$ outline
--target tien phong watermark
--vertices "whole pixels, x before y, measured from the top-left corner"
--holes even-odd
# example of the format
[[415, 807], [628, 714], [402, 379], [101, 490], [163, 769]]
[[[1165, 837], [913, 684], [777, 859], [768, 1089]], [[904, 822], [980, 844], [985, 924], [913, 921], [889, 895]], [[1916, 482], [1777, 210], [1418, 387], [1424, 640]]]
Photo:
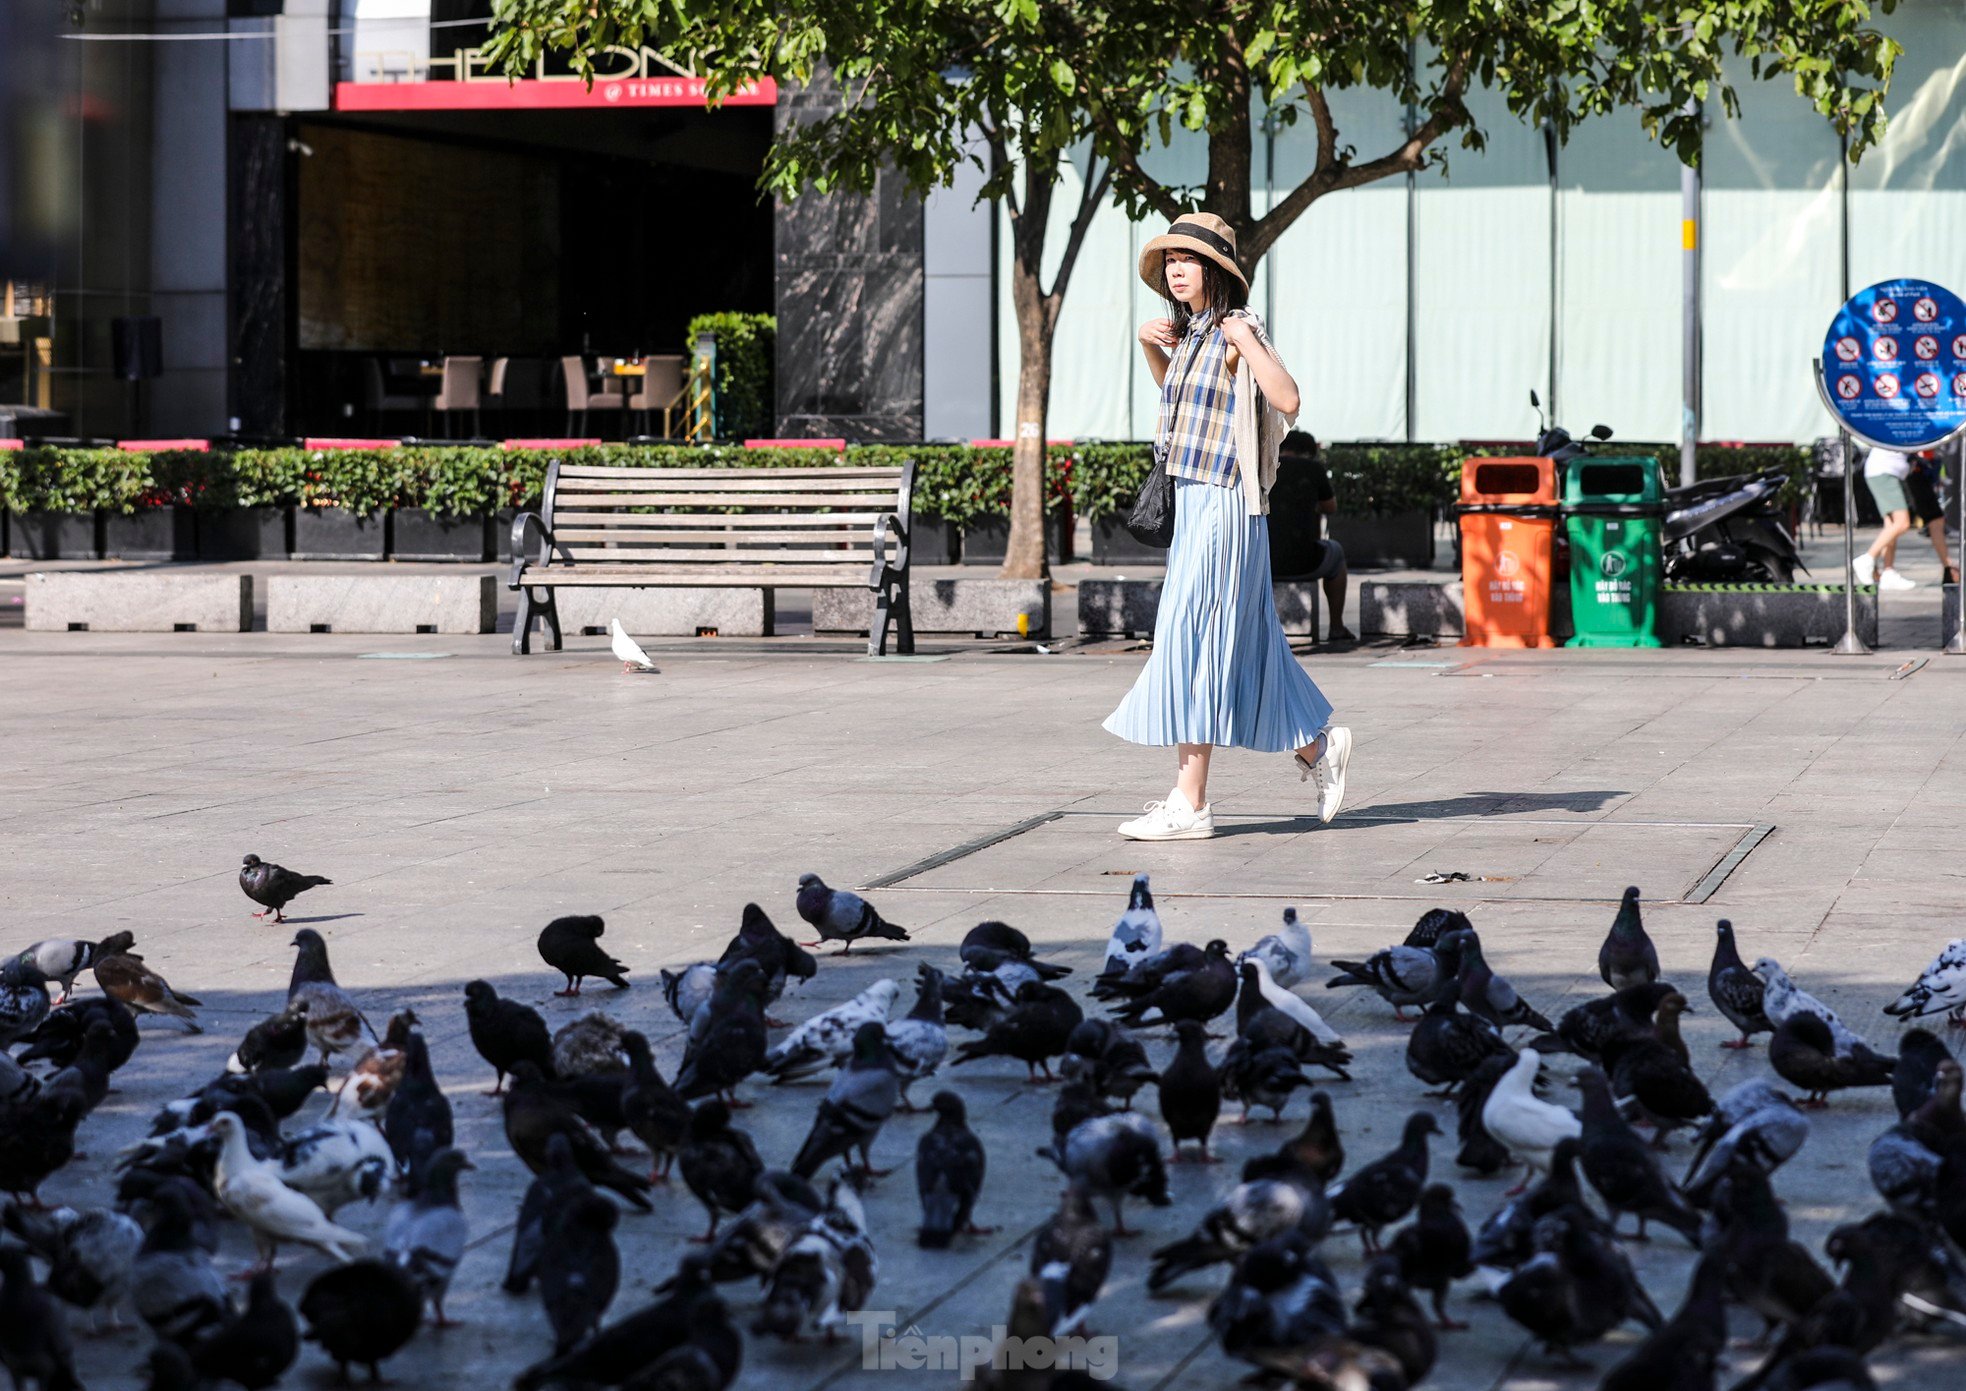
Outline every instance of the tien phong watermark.
[[1118, 1338], [1112, 1335], [1088, 1337], [1076, 1334], [1012, 1336], [1003, 1324], [982, 1335], [926, 1334], [914, 1325], [890, 1334], [897, 1321], [896, 1311], [863, 1310], [844, 1314], [844, 1320], [859, 1327], [863, 1369], [955, 1372], [967, 1383], [985, 1371], [1080, 1370], [1096, 1381], [1111, 1380], [1118, 1372]]

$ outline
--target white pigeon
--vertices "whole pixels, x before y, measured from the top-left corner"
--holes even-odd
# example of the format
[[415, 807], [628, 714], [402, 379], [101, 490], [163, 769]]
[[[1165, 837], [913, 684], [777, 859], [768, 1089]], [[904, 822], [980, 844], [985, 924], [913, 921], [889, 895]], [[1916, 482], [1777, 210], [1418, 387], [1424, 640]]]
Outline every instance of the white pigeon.
[[221, 1112], [210, 1122], [209, 1133], [219, 1139], [221, 1147], [214, 1171], [214, 1189], [221, 1204], [251, 1229], [262, 1258], [262, 1268], [269, 1269], [280, 1242], [298, 1243], [316, 1248], [344, 1263], [367, 1244], [363, 1235], [333, 1225], [314, 1200], [288, 1186], [280, 1177], [279, 1165], [253, 1157], [241, 1121], [231, 1112]]
[[1884, 1007], [1887, 1014], [1899, 1018], [1914, 1018], [1947, 1012], [1952, 1027], [1966, 1027], [1966, 938], [1954, 938], [1910, 987], [1893, 1003]]
[[1581, 1138], [1581, 1120], [1571, 1110], [1536, 1098], [1533, 1088], [1542, 1060], [1534, 1049], [1522, 1049], [1513, 1067], [1499, 1079], [1481, 1110], [1481, 1126], [1496, 1140], [1532, 1170], [1548, 1173], [1554, 1148], [1565, 1138]]
[[1161, 950], [1162, 928], [1149, 888], [1149, 875], [1140, 872], [1134, 879], [1127, 908], [1113, 929], [1105, 954], [1103, 974], [1123, 974], [1134, 965]]
[[852, 1053], [854, 1035], [863, 1023], [886, 1024], [891, 1007], [902, 986], [892, 979], [877, 980], [851, 1000], [804, 1021], [767, 1053], [761, 1069], [779, 1082], [798, 1080], [845, 1061]]
[[1789, 1018], [1799, 1013], [1813, 1013], [1823, 1020], [1831, 1030], [1837, 1056], [1850, 1056], [1858, 1046], [1869, 1048], [1867, 1042], [1840, 1019], [1832, 1009], [1794, 983], [1775, 959], [1764, 957], [1757, 960], [1752, 970], [1764, 981], [1763, 1010], [1768, 1019], [1778, 1027]]
[[656, 672], [656, 667], [645, 651], [625, 630], [617, 616], [610, 621], [611, 650], [614, 656], [623, 662], [624, 672]]
[[1299, 996], [1285, 988], [1276, 981], [1262, 957], [1249, 954], [1242, 963], [1254, 970], [1259, 991], [1264, 1001], [1307, 1030], [1319, 1043], [1327, 1045], [1343, 1045], [1343, 1038], [1321, 1018], [1317, 1011]]
[[339, 1207], [358, 1200], [374, 1202], [395, 1170], [394, 1157], [386, 1139], [374, 1123], [364, 1119], [350, 1118], [322, 1122], [290, 1137], [279, 1175], [289, 1187], [313, 1200], [330, 1219]]
[[1267, 935], [1238, 957], [1238, 962], [1252, 958], [1261, 960], [1266, 966], [1272, 979], [1286, 989], [1293, 989], [1308, 979], [1313, 960], [1312, 938], [1308, 927], [1299, 920], [1294, 907], [1285, 907], [1283, 914], [1283, 926], [1280, 932]]
[[54, 1003], [58, 1006], [66, 1003], [72, 995], [75, 978], [92, 963], [96, 943], [71, 939], [45, 939], [29, 947], [19, 954], [21, 959], [31, 961], [49, 981], [57, 983], [60, 988]]

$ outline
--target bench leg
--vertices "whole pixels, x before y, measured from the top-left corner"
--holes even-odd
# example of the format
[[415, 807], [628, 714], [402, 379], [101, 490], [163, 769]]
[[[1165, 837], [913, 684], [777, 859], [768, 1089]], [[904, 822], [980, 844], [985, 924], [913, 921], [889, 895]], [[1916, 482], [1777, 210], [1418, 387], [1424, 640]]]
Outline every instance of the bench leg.
[[561, 625], [554, 591], [550, 588], [544, 591], [543, 608], [543, 615], [547, 629], [550, 634], [551, 651], [561, 651], [563, 644]]
[[896, 585], [898, 602], [897, 623], [897, 652], [902, 655], [914, 655], [915, 649], [909, 581], [904, 573]]
[[891, 623], [895, 630], [897, 655], [913, 655], [914, 639], [907, 581], [903, 578], [880, 587], [876, 592], [876, 607], [869, 631], [868, 656], [886, 656], [887, 633]]
[[530, 655], [530, 632], [535, 616], [530, 589], [520, 588], [518, 606], [514, 625], [512, 650], [514, 655]]
[[562, 635], [555, 597], [551, 589], [536, 591], [529, 587], [519, 589], [520, 599], [514, 627], [513, 653], [518, 656], [530, 654], [531, 631], [535, 622], [539, 622], [550, 641], [551, 650], [558, 651], [562, 649]]
[[874, 657], [885, 655], [886, 637], [890, 619], [890, 587], [884, 585], [875, 591], [876, 601], [875, 610], [869, 625], [867, 656]]

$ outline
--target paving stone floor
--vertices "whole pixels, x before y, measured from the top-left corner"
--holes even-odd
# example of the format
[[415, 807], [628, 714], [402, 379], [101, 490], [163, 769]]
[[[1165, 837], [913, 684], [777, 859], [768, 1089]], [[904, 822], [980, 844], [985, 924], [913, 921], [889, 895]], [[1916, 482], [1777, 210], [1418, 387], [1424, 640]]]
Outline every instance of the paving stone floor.
[[[1638, 883], [1669, 974], [1689, 985], [1693, 1056], [1715, 1092], [1766, 1069], [1765, 1050], [1721, 1052], [1728, 1029], [1703, 998], [1714, 919], [1733, 919], [1748, 957], [1769, 953], [1883, 1047], [1898, 1031], [1878, 1010], [1960, 929], [1966, 813], [1966, 663], [1940, 658], [1897, 680], [1902, 655], [1847, 660], [1811, 653], [1494, 653], [1376, 648], [1306, 659], [1359, 738], [1346, 814], [1320, 829], [1287, 759], [1225, 753], [1213, 789], [1227, 833], [1212, 842], [1142, 848], [1111, 835], [1111, 824], [1167, 788], [1169, 756], [1116, 743], [1098, 727], [1142, 661], [1127, 643], [1040, 657], [982, 645], [924, 643], [920, 660], [866, 662], [845, 642], [657, 644], [658, 675], [624, 676], [599, 638], [519, 661], [503, 639], [41, 634], [0, 632], [0, 903], [9, 944], [130, 929], [153, 966], [206, 1002], [202, 1037], [159, 1023], [81, 1137], [88, 1154], [45, 1186], [53, 1200], [103, 1202], [109, 1163], [159, 1104], [217, 1070], [243, 1030], [283, 999], [291, 931], [253, 921], [234, 877], [246, 851], [334, 879], [294, 909], [326, 936], [337, 972], [378, 1020], [407, 1003], [421, 1015], [476, 1170], [463, 1180], [475, 1240], [449, 1302], [462, 1327], [423, 1334], [386, 1369], [399, 1386], [500, 1386], [546, 1346], [544, 1315], [496, 1289], [525, 1172], [509, 1150], [460, 1009], [461, 984], [482, 975], [561, 1023], [592, 1007], [649, 1031], [667, 1073], [681, 1043], [656, 987], [657, 969], [717, 955], [749, 900], [791, 929], [796, 876], [813, 869], [840, 886], [892, 880], [871, 896], [915, 941], [832, 960], [780, 1012], [799, 1018], [926, 960], [950, 967], [963, 932], [986, 917], [1015, 923], [1086, 984], [1135, 871], [1151, 871], [1170, 938], [1250, 944], [1292, 903], [1312, 926], [1320, 960], [1366, 954], [1439, 902], [1469, 910], [1497, 966], [1550, 1015], [1599, 991], [1594, 953], [1622, 885]], [[1051, 1092], [994, 1060], [944, 1074], [965, 1093], [992, 1160], [980, 1220], [999, 1229], [940, 1253], [916, 1249], [912, 1148], [927, 1119], [898, 1117], [876, 1144], [877, 1161], [898, 1166], [867, 1203], [882, 1262], [873, 1304], [929, 1335], [986, 1335], [1000, 1320], [1059, 1184], [1033, 1149], [1047, 1129]], [[1220, 1280], [1193, 1276], [1166, 1299], [1143, 1293], [1147, 1251], [1184, 1232], [1233, 1173], [1230, 1165], [1173, 1169], [1174, 1208], [1139, 1212], [1092, 1327], [1118, 1338], [1118, 1386], [1228, 1387], [1242, 1374], [1206, 1338], [1205, 1308]], [[1427, 1103], [1403, 1065], [1404, 1033], [1377, 1000], [1316, 990], [1312, 997], [1359, 1055], [1354, 1081], [1329, 1084], [1353, 1166], [1391, 1147], [1405, 1115]], [[1886, 1094], [1839, 1096], [1778, 1184], [1803, 1241], [1872, 1209], [1863, 1148], [1892, 1115]], [[1473, 1331], [1448, 1336], [1431, 1387], [1585, 1388], [1596, 1378], [1560, 1370], [1464, 1286]], [[637, 987], [567, 1002], [532, 947], [541, 924], [566, 912], [599, 912]], [[871, 1387], [948, 1375], [863, 1369], [857, 1345], [789, 1347], [749, 1339], [743, 1388]], [[624, 1311], [672, 1268], [703, 1213], [680, 1187], [621, 1223]], [[746, 1087], [761, 1103], [741, 1116], [769, 1162], [788, 1163], [824, 1089]], [[1910, 1340], [1876, 1360], [1891, 1387], [1956, 1387], [1966, 1375], [1959, 1347]], [[80, 1340], [90, 1387], [135, 1387], [146, 1336], [130, 1331]], [[1686, 1247], [1670, 1237], [1633, 1250], [1644, 1278], [1669, 1312], [1690, 1269]], [[1465, 1179], [1443, 1139], [1433, 1153], [1475, 1223], [1497, 1206], [1505, 1181]], [[1287, 1129], [1259, 1123], [1218, 1133], [1226, 1161], [1274, 1146]], [[895, 877], [952, 847], [1054, 812], [1059, 815], [951, 863]], [[1348, 1285], [1360, 1274], [1357, 1238], [1337, 1234], [1325, 1250]], [[322, 1258], [285, 1255], [281, 1288], [294, 1299]], [[310, 1347], [285, 1384], [325, 1385], [332, 1368]], [[1607, 1368], [1636, 1335], [1627, 1330], [1586, 1355]], [[380, 1207], [342, 1215], [379, 1240]], [[756, 1295], [731, 1286], [736, 1315], [748, 1324]], [[1466, 871], [1472, 883], [1418, 884], [1432, 871]], [[224, 1259], [242, 1267], [251, 1250], [234, 1230]], [[1715, 867], [1753, 844], [1722, 881]]]

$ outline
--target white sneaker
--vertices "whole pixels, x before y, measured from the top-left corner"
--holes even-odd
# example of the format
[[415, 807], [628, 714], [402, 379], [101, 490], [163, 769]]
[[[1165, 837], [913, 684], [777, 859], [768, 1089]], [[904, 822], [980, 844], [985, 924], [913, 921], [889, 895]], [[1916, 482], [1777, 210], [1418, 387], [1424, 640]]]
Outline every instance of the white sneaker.
[[1118, 826], [1118, 834], [1130, 839], [1144, 841], [1161, 841], [1211, 838], [1214, 833], [1211, 804], [1196, 810], [1179, 791], [1175, 790], [1163, 801], [1146, 803], [1145, 815]]
[[1866, 552], [1857, 556], [1853, 563], [1854, 578], [1858, 584], [1870, 584], [1875, 582], [1876, 574], [1875, 558]]
[[1323, 733], [1325, 744], [1324, 753], [1315, 764], [1309, 763], [1300, 755], [1295, 756], [1300, 772], [1300, 780], [1315, 778], [1318, 789], [1318, 813], [1321, 823], [1328, 824], [1340, 810], [1344, 799], [1346, 774], [1354, 740], [1348, 727], [1330, 726]]
[[1904, 576], [1893, 568], [1887, 568], [1878, 576], [1877, 585], [1880, 590], [1897, 591], [1906, 591], [1918, 588], [1918, 582]]

